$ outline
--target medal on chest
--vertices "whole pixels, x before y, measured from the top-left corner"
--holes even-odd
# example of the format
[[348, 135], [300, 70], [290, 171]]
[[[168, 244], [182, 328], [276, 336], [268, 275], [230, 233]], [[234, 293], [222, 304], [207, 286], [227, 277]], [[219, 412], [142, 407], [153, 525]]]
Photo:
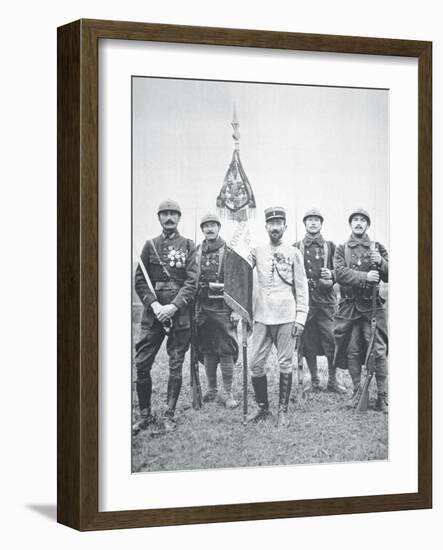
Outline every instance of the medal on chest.
[[170, 267], [175, 267], [179, 269], [184, 267], [186, 259], [187, 252], [181, 249], [177, 249], [172, 245], [168, 245], [166, 253], [167, 262]]

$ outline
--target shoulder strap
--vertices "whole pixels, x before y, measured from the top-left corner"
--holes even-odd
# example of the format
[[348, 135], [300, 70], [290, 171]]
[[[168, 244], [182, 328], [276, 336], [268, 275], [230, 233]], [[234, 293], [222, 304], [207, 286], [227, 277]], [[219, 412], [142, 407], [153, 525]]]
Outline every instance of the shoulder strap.
[[305, 249], [304, 244], [302, 239], [298, 244], [298, 248], [300, 251], [304, 259], [305, 252]]
[[151, 240], [149, 241], [158, 260], [164, 272], [169, 279], [171, 279], [171, 276], [168, 270], [161, 259], [155, 246], [153, 240]]

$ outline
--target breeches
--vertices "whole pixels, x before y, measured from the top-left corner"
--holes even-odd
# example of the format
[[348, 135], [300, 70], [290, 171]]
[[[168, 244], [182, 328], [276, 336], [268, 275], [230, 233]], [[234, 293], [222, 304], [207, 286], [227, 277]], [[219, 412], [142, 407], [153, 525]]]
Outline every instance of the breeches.
[[[347, 358], [350, 369], [357, 367], [362, 365], [365, 359], [367, 348], [371, 338], [371, 326], [369, 321], [364, 318], [359, 318], [353, 325], [349, 341], [347, 352]], [[376, 331], [373, 349], [376, 367], [376, 373], [382, 375], [387, 375], [386, 357], [387, 349], [386, 343], [381, 334], [377, 329]]]
[[[353, 326], [348, 345], [347, 356], [348, 360], [353, 360], [357, 359], [364, 360], [366, 352], [371, 336], [371, 327], [369, 322], [365, 318], [357, 319]], [[376, 361], [379, 360], [386, 360], [386, 350], [387, 352], [386, 344], [378, 330], [376, 330], [374, 345], [374, 353]]]
[[167, 338], [167, 344], [166, 348], [169, 359], [169, 372], [170, 378], [182, 379], [182, 369], [184, 358], [190, 344], [190, 329], [173, 329], [167, 336], [160, 322], [155, 321], [151, 328], [141, 330], [140, 337], [135, 346], [135, 359], [137, 374], [137, 381], [141, 382], [148, 377], [155, 360], [157, 354], [166, 335]]
[[280, 373], [288, 373], [292, 372], [293, 364], [293, 357], [295, 349], [295, 338], [292, 334], [293, 328], [293, 323], [287, 323], [279, 325], [267, 325], [257, 322], [254, 325], [251, 364], [251, 375], [254, 377], [260, 377], [264, 375], [266, 371], [266, 363], [273, 344], [276, 346], [279, 367]]

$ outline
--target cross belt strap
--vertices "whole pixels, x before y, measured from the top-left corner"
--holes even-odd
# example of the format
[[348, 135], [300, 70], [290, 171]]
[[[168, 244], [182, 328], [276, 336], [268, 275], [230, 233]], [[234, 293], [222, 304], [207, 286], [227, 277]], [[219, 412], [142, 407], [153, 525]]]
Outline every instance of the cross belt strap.
[[149, 242], [152, 247], [157, 258], [166, 276], [170, 279], [171, 279], [171, 276], [169, 271], [164, 264], [164, 263], [161, 259], [155, 246], [152, 240], [149, 241]]

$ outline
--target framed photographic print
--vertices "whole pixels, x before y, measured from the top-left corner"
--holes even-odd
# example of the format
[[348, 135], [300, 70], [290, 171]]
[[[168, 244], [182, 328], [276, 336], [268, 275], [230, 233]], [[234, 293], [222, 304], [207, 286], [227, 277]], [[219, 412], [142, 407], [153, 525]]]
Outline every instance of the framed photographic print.
[[107, 529], [426, 508], [432, 507], [431, 324], [432, 207], [431, 164], [432, 49], [431, 42], [88, 20], [81, 20], [58, 28], [58, 521], [80, 530]]

